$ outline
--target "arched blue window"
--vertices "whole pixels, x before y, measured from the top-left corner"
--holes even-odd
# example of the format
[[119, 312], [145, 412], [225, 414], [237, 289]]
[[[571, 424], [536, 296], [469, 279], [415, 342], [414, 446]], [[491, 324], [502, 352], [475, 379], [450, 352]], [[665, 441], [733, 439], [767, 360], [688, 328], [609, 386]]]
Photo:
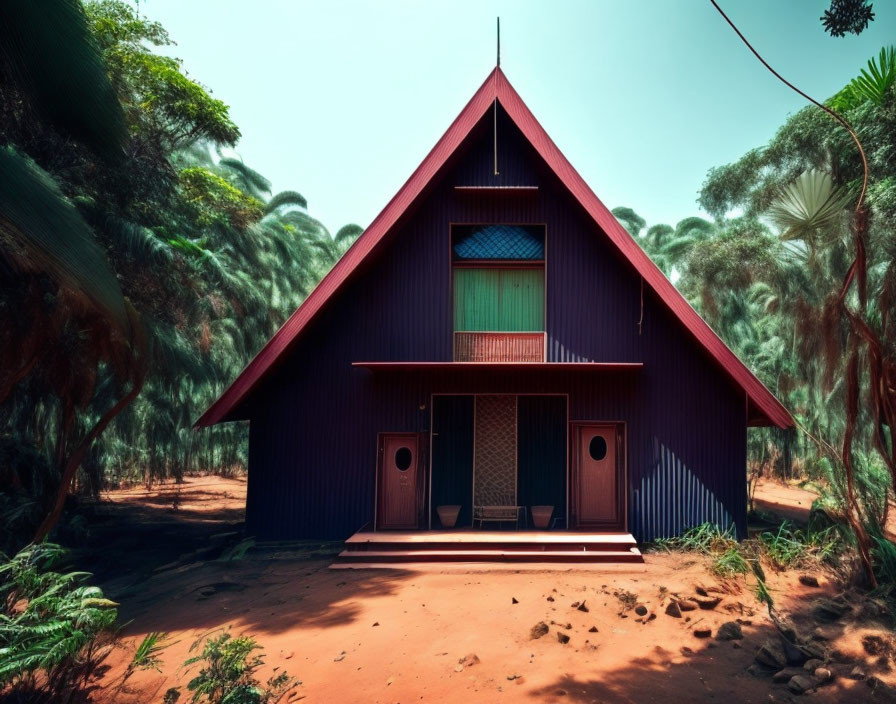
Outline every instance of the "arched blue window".
[[539, 261], [544, 259], [545, 247], [544, 228], [540, 226], [491, 224], [493, 225], [453, 226], [453, 252], [455, 260]]

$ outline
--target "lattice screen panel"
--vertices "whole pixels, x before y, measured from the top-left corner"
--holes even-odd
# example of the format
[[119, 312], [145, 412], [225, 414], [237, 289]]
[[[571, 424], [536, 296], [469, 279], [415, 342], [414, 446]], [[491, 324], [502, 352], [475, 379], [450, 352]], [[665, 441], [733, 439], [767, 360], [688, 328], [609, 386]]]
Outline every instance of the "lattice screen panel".
[[516, 506], [517, 482], [517, 397], [513, 395], [487, 395], [475, 397], [474, 499], [474, 506]]

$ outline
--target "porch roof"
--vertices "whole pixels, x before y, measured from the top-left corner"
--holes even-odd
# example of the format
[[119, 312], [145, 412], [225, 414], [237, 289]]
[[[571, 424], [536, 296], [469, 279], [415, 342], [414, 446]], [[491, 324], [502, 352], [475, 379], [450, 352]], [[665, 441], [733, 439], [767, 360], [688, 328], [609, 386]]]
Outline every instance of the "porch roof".
[[539, 371], [589, 371], [593, 372], [606, 371], [637, 371], [643, 368], [643, 363], [637, 362], [453, 362], [431, 361], [359, 361], [352, 362], [352, 366], [377, 371], [399, 370], [404, 371], [415, 370], [448, 371], [471, 370], [486, 370], [491, 371], [505, 369]]

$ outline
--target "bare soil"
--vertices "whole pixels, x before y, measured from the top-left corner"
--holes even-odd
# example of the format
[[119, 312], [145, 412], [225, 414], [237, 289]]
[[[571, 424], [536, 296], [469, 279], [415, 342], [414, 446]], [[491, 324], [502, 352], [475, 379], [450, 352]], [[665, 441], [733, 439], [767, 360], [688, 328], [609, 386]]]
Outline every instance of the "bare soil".
[[[599, 571], [533, 571], [436, 566], [421, 572], [401, 570], [330, 570], [327, 552], [335, 546], [300, 544], [259, 546], [237, 560], [216, 559], [240, 536], [215, 537], [238, 529], [245, 493], [244, 481], [205, 477], [147, 490], [110, 492], [94, 510], [90, 543], [81, 556], [113, 598], [120, 599], [124, 638], [107, 661], [109, 668], [93, 698], [99, 702], [159, 702], [169, 686], [185, 685], [192, 675], [181, 668], [192, 644], [221, 629], [254, 636], [265, 649], [266, 663], [262, 678], [285, 669], [303, 682], [286, 701], [331, 702], [759, 702], [795, 700], [787, 686], [747, 672], [759, 647], [778, 632], [744, 581], [723, 582], [710, 575], [706, 559], [688, 554], [647, 553], [645, 565]], [[842, 619], [822, 627], [823, 645], [836, 655], [833, 682], [806, 696], [819, 702], [894, 701], [889, 688], [896, 686], [892, 657], [867, 654], [861, 640], [867, 634], [890, 638], [870, 603], [851, 597], [853, 609]], [[820, 587], [802, 585], [797, 572], [767, 574], [779, 613], [807, 636], [818, 625], [810, 613], [814, 600], [840, 591], [831, 577], [816, 569]], [[167, 631], [175, 642], [163, 653], [161, 671], [138, 672], [122, 689], [116, 686], [137, 642], [150, 631]], [[693, 598], [698, 586], [720, 590], [721, 602], [714, 608], [685, 611], [679, 619], [664, 612], [671, 597]], [[743, 640], [716, 641], [719, 626], [729, 621], [741, 624]], [[847, 676], [856, 665], [881, 683], [875, 688]], [[548, 633], [533, 640], [532, 628], [546, 623]], [[709, 639], [695, 636], [703, 628], [711, 629]]]

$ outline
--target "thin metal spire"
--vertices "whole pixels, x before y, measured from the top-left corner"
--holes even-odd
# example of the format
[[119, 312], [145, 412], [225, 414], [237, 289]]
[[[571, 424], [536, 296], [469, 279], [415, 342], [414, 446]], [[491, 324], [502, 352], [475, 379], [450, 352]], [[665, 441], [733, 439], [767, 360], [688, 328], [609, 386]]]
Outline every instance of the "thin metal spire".
[[501, 63], [500, 58], [500, 16], [497, 19], [497, 65], [499, 68]]

